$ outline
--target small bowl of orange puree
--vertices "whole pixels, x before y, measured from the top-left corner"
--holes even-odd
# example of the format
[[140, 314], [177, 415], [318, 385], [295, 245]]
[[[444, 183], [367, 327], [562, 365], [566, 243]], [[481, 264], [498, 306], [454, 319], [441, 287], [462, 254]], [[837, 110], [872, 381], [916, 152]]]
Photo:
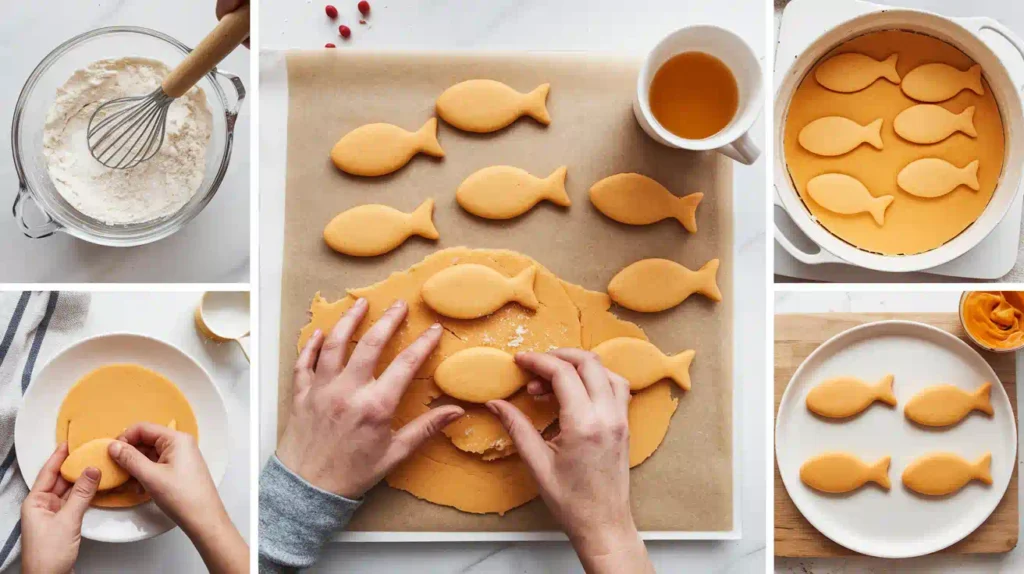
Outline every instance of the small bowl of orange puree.
[[1013, 352], [1024, 348], [1024, 292], [1010, 291], [969, 291], [962, 294], [959, 307], [960, 321], [971, 340], [981, 348], [994, 352]]

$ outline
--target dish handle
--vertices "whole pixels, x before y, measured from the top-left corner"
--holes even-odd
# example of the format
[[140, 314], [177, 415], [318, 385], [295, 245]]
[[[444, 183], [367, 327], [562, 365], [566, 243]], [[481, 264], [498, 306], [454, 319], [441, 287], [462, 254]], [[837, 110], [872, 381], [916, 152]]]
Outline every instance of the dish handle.
[[229, 134], [233, 134], [236, 121], [242, 105], [246, 96], [246, 91], [244, 85], [239, 77], [233, 74], [219, 70], [215, 70], [216, 76], [225, 78], [234, 89], [235, 95], [235, 100], [234, 105], [230, 106], [226, 112], [227, 128]]
[[[816, 265], [826, 263], [846, 263], [842, 260], [819, 246], [817, 253], [807, 253], [796, 246], [785, 234], [773, 218], [774, 232], [774, 236], [779, 245], [793, 257], [804, 264], [811, 265]], [[785, 207], [779, 197], [776, 189], [772, 194], [774, 205], [781, 208], [785, 211]]]
[[[966, 18], [962, 20], [963, 24], [970, 28], [973, 33], [984, 41], [981, 34], [986, 31], [992, 32], [1002, 37], [1013, 46], [1024, 61], [1024, 43], [1010, 30], [998, 21], [988, 18]], [[1017, 86], [1018, 92], [1024, 91], [1024, 84]]]
[[38, 211], [43, 215], [45, 219], [41, 224], [33, 225], [28, 223], [25, 218], [25, 203], [31, 198], [25, 185], [21, 184], [15, 199], [12, 210], [14, 217], [25, 236], [35, 239], [49, 237], [62, 228], [51, 216], [36, 203], [34, 199], [32, 201]]

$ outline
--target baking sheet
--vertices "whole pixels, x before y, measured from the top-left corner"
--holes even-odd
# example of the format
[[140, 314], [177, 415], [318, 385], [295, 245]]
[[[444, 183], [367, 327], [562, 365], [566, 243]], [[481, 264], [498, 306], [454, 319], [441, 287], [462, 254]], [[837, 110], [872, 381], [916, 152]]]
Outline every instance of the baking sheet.
[[[290, 375], [298, 329], [307, 322], [309, 302], [318, 289], [328, 300], [342, 297], [345, 289], [371, 284], [415, 263], [437, 249], [459, 246], [514, 249], [534, 258], [564, 279], [600, 291], [618, 270], [640, 258], [665, 257], [695, 269], [712, 257], [723, 259], [718, 281], [726, 301], [716, 306], [698, 295], [670, 312], [646, 316], [616, 309], [618, 316], [641, 324], [654, 343], [668, 353], [694, 347], [693, 390], [683, 395], [664, 444], [649, 460], [631, 472], [633, 511], [638, 528], [650, 531], [727, 531], [733, 529], [732, 394], [732, 261], [731, 164], [716, 154], [672, 151], [649, 141], [636, 124], [630, 107], [638, 62], [575, 54], [343, 53], [318, 51], [288, 53], [289, 118], [281, 308], [278, 432], [286, 425], [290, 400]], [[331, 165], [327, 153], [342, 134], [365, 123], [385, 121], [414, 131], [432, 115], [434, 100], [448, 85], [476, 77], [491, 77], [525, 92], [546, 81], [552, 84], [548, 105], [554, 122], [547, 129], [527, 118], [494, 135], [465, 134], [441, 123], [438, 137], [448, 156], [442, 160], [419, 156], [394, 175], [369, 179], [346, 176]], [[349, 531], [436, 532], [536, 532], [556, 529], [539, 499], [504, 515], [473, 515], [429, 503], [383, 485], [373, 490], [349, 526]], [[362, 260], [340, 256], [327, 248], [320, 237], [323, 227], [338, 212], [363, 203], [384, 203], [408, 212], [428, 196], [438, 200], [434, 220], [442, 236], [436, 244], [416, 237], [386, 256]], [[502, 222], [483, 221], [462, 211], [454, 201], [454, 190], [465, 177], [480, 168], [501, 164], [515, 165], [543, 178], [560, 165], [568, 165], [567, 189], [574, 203], [568, 211], [544, 203], [518, 219]], [[700, 191], [706, 194], [698, 212], [699, 233], [688, 236], [674, 220], [642, 228], [621, 225], [604, 218], [586, 199], [590, 185], [605, 176], [633, 170], [657, 179], [679, 195]]]

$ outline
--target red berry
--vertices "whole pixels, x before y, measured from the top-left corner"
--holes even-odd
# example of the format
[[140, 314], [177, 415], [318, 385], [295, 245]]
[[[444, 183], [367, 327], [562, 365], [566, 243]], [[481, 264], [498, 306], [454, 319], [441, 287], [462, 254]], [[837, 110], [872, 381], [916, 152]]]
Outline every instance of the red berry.
[[336, 45], [332, 43], [327, 43], [325, 46], [325, 48], [336, 48]]
[[349, 27], [345, 25], [341, 25], [339, 28], [339, 32], [342, 37], [346, 39], [350, 38], [351, 32], [351, 31]]
[[369, 2], [365, 0], [361, 0], [357, 5], [359, 12], [365, 16], [365, 15], [369, 14], [370, 10], [370, 6]]
[[329, 18], [333, 19], [337, 18], [338, 14], [338, 10], [332, 5], [327, 5], [325, 8], [326, 13]]

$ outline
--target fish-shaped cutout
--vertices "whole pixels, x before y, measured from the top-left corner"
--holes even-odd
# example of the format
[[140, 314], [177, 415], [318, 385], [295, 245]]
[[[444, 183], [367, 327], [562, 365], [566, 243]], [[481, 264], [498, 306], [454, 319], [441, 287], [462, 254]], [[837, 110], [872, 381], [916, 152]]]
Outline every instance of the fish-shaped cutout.
[[968, 107], [959, 114], [953, 113], [941, 106], [930, 104], [919, 104], [906, 109], [896, 116], [893, 125], [895, 132], [904, 139], [910, 142], [920, 144], [933, 144], [943, 141], [957, 132], [961, 132], [970, 137], [977, 137], [977, 132], [973, 122], [975, 111], [975, 106]]
[[449, 124], [464, 131], [479, 133], [490, 133], [501, 129], [511, 124], [524, 115], [531, 117], [543, 125], [548, 125], [552, 122], [545, 104], [551, 84], [542, 84], [529, 93], [523, 94], [500, 82], [487, 79], [475, 79], [461, 82], [450, 87], [439, 96], [436, 103], [437, 114]]
[[563, 207], [571, 206], [571, 201], [565, 189], [565, 180], [568, 167], [560, 167], [547, 177], [542, 179], [534, 176], [524, 170], [509, 166], [492, 166], [474, 172], [460, 184], [456, 192], [456, 200], [462, 208], [473, 214], [487, 219], [502, 220], [514, 218], [528, 211], [541, 201], [546, 200]]
[[833, 92], [846, 93], [858, 92], [868, 87], [881, 77], [895, 84], [901, 84], [901, 79], [896, 69], [898, 54], [893, 54], [883, 61], [878, 61], [861, 53], [843, 53], [830, 58], [817, 67], [815, 71], [815, 78], [821, 86]]
[[695, 350], [687, 350], [672, 356], [666, 356], [653, 344], [645, 340], [632, 337], [618, 337], [603, 342], [590, 350], [598, 356], [605, 367], [629, 381], [631, 391], [639, 391], [663, 379], [670, 379], [684, 390], [690, 390], [691, 386], [689, 368], [695, 355]]
[[418, 152], [437, 157], [444, 157], [445, 153], [436, 138], [437, 124], [436, 118], [430, 118], [417, 132], [409, 132], [395, 125], [383, 123], [367, 124], [353, 130], [342, 137], [332, 148], [330, 156], [332, 161], [337, 168], [349, 174], [360, 176], [379, 176], [388, 174], [396, 171], [408, 163]]
[[867, 143], [879, 150], [883, 149], [881, 134], [883, 119], [878, 119], [865, 126], [847, 118], [839, 116], [830, 116], [817, 119], [806, 125], [800, 132], [798, 136], [798, 141], [803, 148], [816, 155], [830, 157], [843, 155], [857, 148], [863, 143]]
[[823, 453], [808, 460], [800, 467], [800, 478], [803, 483], [818, 491], [835, 494], [853, 491], [870, 482], [874, 482], [887, 490], [892, 486], [888, 474], [891, 458], [886, 456], [871, 464], [867, 464], [854, 455], [843, 452]]
[[821, 416], [829, 418], [846, 418], [860, 413], [877, 401], [893, 406], [897, 405], [897, 400], [893, 392], [893, 382], [894, 378], [892, 374], [884, 376], [878, 383], [870, 384], [853, 377], [840, 377], [828, 380], [817, 385], [809, 392], [806, 398], [806, 405], [809, 410]]
[[607, 289], [610, 298], [620, 306], [637, 312], [659, 312], [679, 305], [692, 294], [699, 293], [716, 302], [722, 301], [722, 295], [717, 285], [717, 273], [720, 263], [718, 259], [709, 260], [697, 271], [693, 271], [673, 261], [662, 259], [646, 259], [634, 263], [623, 269], [612, 278]]
[[697, 232], [696, 211], [703, 197], [703, 193], [694, 193], [681, 197], [675, 195], [654, 179], [635, 173], [621, 173], [604, 178], [593, 185], [589, 193], [592, 204], [608, 218], [629, 225], [649, 225], [668, 218], [674, 218], [690, 233]]
[[440, 389], [450, 397], [473, 403], [485, 403], [491, 400], [505, 399], [527, 384], [533, 378], [530, 374], [519, 367], [515, 362], [513, 355], [498, 349], [487, 347], [471, 347], [454, 353], [441, 362], [434, 372], [434, 381]]
[[69, 482], [75, 483], [87, 467], [97, 468], [101, 473], [98, 490], [103, 491], [115, 488], [127, 482], [132, 477], [110, 457], [108, 450], [109, 446], [115, 440], [110, 438], [98, 438], [86, 442], [70, 453], [60, 467], [61, 476]]
[[977, 172], [979, 167], [979, 160], [975, 160], [962, 168], [956, 166], [942, 159], [936, 158], [924, 158], [915, 161], [903, 168], [897, 175], [897, 182], [900, 188], [913, 195], [924, 198], [934, 198], [946, 195], [962, 185], [976, 191], [980, 189]]
[[822, 207], [835, 213], [846, 215], [853, 215], [868, 212], [879, 226], [884, 224], [885, 211], [895, 198], [889, 195], [878, 197], [872, 196], [868, 189], [856, 178], [844, 174], [834, 173], [818, 175], [807, 182], [807, 191], [811, 198]]
[[991, 453], [987, 453], [974, 462], [970, 462], [953, 453], [932, 453], [918, 458], [906, 467], [902, 475], [903, 484], [909, 489], [924, 495], [941, 496], [957, 492], [973, 480], [978, 480], [985, 484], [991, 485], [993, 481], [991, 475]]
[[909, 97], [917, 101], [933, 103], [949, 100], [964, 90], [969, 90], [979, 95], [984, 95], [985, 91], [982, 82], [981, 65], [975, 64], [965, 71], [961, 71], [956, 68], [944, 63], [930, 63], [918, 67], [912, 70], [905, 76], [901, 85], [902, 91]]
[[939, 385], [924, 389], [911, 398], [904, 409], [905, 418], [922, 425], [932, 427], [943, 427], [953, 425], [961, 421], [972, 411], [977, 410], [991, 416], [994, 412], [990, 401], [991, 383], [986, 382], [974, 392], [967, 392], [953, 385]]
[[421, 297], [428, 306], [441, 315], [457, 319], [475, 319], [489, 315], [510, 302], [515, 302], [531, 310], [537, 310], [540, 304], [534, 292], [534, 283], [537, 270], [537, 266], [530, 266], [514, 277], [510, 278], [493, 268], [478, 264], [459, 264], [447, 268], [431, 276], [421, 287]]
[[411, 214], [404, 213], [388, 206], [376, 204], [358, 206], [340, 213], [329, 222], [323, 233], [324, 240], [331, 249], [347, 255], [362, 257], [374, 256], [389, 252], [400, 245], [414, 234], [434, 241], [439, 238], [439, 234], [432, 221], [434, 199], [428, 198]]

